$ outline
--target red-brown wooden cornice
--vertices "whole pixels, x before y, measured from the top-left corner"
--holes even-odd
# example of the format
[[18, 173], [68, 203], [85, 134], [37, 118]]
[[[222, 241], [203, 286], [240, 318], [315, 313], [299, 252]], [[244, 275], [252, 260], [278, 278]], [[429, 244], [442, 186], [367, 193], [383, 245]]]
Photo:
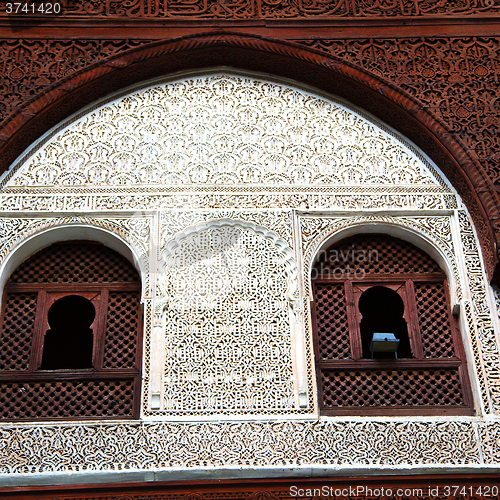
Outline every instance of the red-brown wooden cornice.
[[63, 486], [32, 486], [0, 488], [3, 500], [112, 500], [143, 500], [147, 498], [153, 500], [220, 500], [227, 499], [250, 500], [289, 500], [293, 498], [332, 500], [336, 498], [357, 500], [374, 498], [416, 500], [430, 499], [439, 500], [480, 499], [495, 498], [500, 484], [500, 477], [496, 472], [431, 475], [414, 475], [395, 470], [396, 475], [374, 476], [362, 475], [327, 477], [258, 479], [197, 481], [173, 481], [169, 482], [153, 481], [146, 483], [69, 485]]
[[253, 20], [268, 21], [296, 21], [335, 22], [366, 19], [393, 20], [397, 22], [410, 21], [415, 22], [436, 19], [449, 19], [459, 24], [467, 20], [500, 17], [500, 8], [490, 0], [476, 0], [472, 2], [460, 2], [409, 0], [397, 0], [381, 2], [367, 2], [363, 0], [296, 1], [282, 0], [234, 0], [230, 2], [221, 0], [133, 0], [125, 2], [106, 0], [90, 0], [86, 2], [79, 0], [57, 0], [50, 2], [59, 5], [43, 12], [33, 9], [0, 9], [0, 16], [13, 20], [29, 18], [35, 20], [58, 23], [92, 19], [102, 21], [121, 22], [131, 20], [148, 22], [161, 21], [183, 21], [189, 23], [204, 21], [217, 21], [228, 22]]

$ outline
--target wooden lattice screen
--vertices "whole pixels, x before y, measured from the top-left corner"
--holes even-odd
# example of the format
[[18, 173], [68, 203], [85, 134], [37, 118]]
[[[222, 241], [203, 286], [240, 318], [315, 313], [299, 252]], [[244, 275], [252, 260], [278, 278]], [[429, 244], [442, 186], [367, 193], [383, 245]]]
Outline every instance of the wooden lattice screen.
[[[446, 276], [435, 261], [421, 249], [410, 243], [385, 234], [360, 234], [338, 242], [320, 253], [313, 269], [314, 307], [313, 312], [316, 362], [321, 411], [325, 414], [363, 414], [367, 412], [375, 414], [472, 414], [472, 406], [463, 348], [455, 319], [451, 313]], [[404, 305], [404, 314], [400, 322], [404, 326], [412, 353], [400, 358], [387, 354], [378, 359], [370, 359], [362, 349], [362, 315], [359, 308], [359, 301], [364, 292], [376, 287], [388, 288], [398, 294]], [[395, 312], [381, 305], [376, 312], [381, 322], [376, 318], [373, 325], [383, 324], [384, 316], [389, 316]]]
[[[140, 277], [130, 262], [114, 250], [94, 242], [63, 242], [44, 248], [21, 264], [11, 276], [4, 290], [1, 318], [0, 345], [0, 418], [8, 419], [137, 417], [138, 411], [138, 400], [140, 388]], [[93, 338], [92, 367], [85, 369], [41, 369], [45, 337], [50, 326], [47, 318], [51, 305], [59, 299], [68, 295], [89, 297], [98, 312], [91, 326]]]

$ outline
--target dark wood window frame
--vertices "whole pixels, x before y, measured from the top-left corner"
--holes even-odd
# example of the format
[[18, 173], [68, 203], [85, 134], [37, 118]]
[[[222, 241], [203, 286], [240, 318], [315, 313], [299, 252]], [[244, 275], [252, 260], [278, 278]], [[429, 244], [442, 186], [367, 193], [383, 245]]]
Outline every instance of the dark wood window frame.
[[[133, 389], [132, 404], [126, 415], [86, 414], [63, 416], [42, 415], [35, 417], [20, 417], [24, 420], [38, 420], [42, 418], [53, 420], [120, 418], [139, 418], [140, 406], [142, 347], [142, 319], [140, 297], [141, 290], [140, 282], [120, 283], [107, 282], [103, 283], [9, 283], [4, 286], [0, 320], [0, 332], [3, 332], [7, 300], [18, 295], [29, 294], [36, 295], [36, 309], [29, 352], [29, 364], [25, 369], [5, 370], [0, 368], [0, 384], [12, 384], [12, 391], [31, 390], [34, 385], [46, 383], [55, 384], [62, 383], [89, 384], [96, 392], [98, 385], [104, 393], [106, 384], [117, 387], [126, 381]], [[50, 328], [47, 320], [49, 309], [56, 300], [69, 295], [79, 295], [90, 300], [96, 309], [96, 315], [91, 326], [93, 333], [93, 345], [92, 368], [46, 370], [41, 368], [45, 334]], [[132, 298], [137, 305], [134, 318], [138, 329], [135, 338], [133, 367], [120, 368], [116, 367], [110, 368], [104, 366], [105, 349], [110, 293]], [[106, 401], [112, 407], [114, 402]], [[8, 417], [3, 420], [17, 419]], [[81, 404], [85, 404], [84, 397]]]
[[[448, 282], [445, 273], [440, 273], [366, 273], [362, 279], [351, 278], [338, 279], [334, 277], [318, 275], [313, 281], [313, 291], [312, 316], [317, 383], [320, 409], [322, 415], [474, 415], [472, 396], [466, 367], [465, 354], [457, 321], [451, 312]], [[349, 397], [346, 395], [346, 404], [334, 405], [324, 403], [328, 398], [328, 382], [324, 382], [333, 373], [340, 375], [344, 373], [354, 374], [354, 381], [363, 380], [375, 373], [407, 373], [423, 383], [429, 371], [457, 371], [464, 404], [456, 405], [375, 405], [348, 405]], [[358, 304], [361, 293], [377, 285], [395, 289], [403, 300], [405, 306], [404, 315], [408, 328], [408, 333], [413, 357], [396, 359], [364, 359], [362, 353], [360, 327], [361, 315]], [[428, 284], [442, 285], [446, 299], [446, 315], [448, 319], [453, 345], [453, 354], [446, 357], [428, 357], [424, 352], [414, 287]], [[325, 351], [320, 345], [318, 330], [318, 313], [317, 300], [319, 287], [331, 286], [336, 287], [337, 291], [343, 287], [343, 303], [340, 314], [346, 314], [350, 354], [343, 353], [344, 359], [331, 359], [321, 354]], [[348, 393], [357, 391], [350, 380], [343, 389]]]

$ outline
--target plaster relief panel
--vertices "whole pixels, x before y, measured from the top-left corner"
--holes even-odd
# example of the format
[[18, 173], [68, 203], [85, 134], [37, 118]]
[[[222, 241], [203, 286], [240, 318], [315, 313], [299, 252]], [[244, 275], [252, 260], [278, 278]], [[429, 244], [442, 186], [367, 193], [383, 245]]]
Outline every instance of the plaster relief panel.
[[439, 175], [424, 157], [386, 127], [340, 103], [300, 89], [259, 78], [241, 77], [230, 73], [180, 79], [134, 91], [85, 114], [53, 134], [38, 150], [27, 156], [23, 165], [14, 168], [9, 175], [8, 185], [13, 187], [58, 186], [119, 186], [244, 185], [289, 186], [352, 185], [356, 186], [379, 185], [445, 186]]
[[187, 229], [168, 244], [162, 255], [158, 284], [164, 298], [157, 307], [161, 310], [162, 330], [164, 336], [161, 393], [161, 413], [177, 415], [191, 415], [253, 413], [275, 414], [293, 412], [296, 406], [292, 343], [297, 304], [297, 273], [290, 249], [278, 237], [264, 229], [229, 220], [220, 220]]

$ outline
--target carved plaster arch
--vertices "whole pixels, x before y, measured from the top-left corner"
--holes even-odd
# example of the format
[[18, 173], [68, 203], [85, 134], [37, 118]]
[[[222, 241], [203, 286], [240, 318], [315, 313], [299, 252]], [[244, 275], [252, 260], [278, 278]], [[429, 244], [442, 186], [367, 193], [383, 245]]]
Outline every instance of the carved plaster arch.
[[[14, 270], [25, 260], [43, 248], [58, 242], [78, 239], [96, 241], [100, 242], [118, 252], [132, 263], [141, 276], [142, 288], [141, 301], [150, 296], [149, 255], [140, 246], [127, 225], [128, 221], [107, 219], [103, 220], [87, 217], [67, 217], [67, 218], [44, 220], [18, 220], [14, 222], [17, 226], [16, 230], [9, 240], [3, 241], [0, 250], [1, 263], [0, 268], [0, 290], [2, 290]], [[8, 224], [7, 219], [0, 221]]]
[[[402, 187], [425, 186], [431, 200], [434, 193], [450, 198], [455, 194], [449, 182], [427, 156], [405, 138], [382, 122], [345, 101], [293, 81], [275, 78], [271, 75], [220, 68], [209, 71], [199, 71], [142, 82], [94, 103], [60, 124], [34, 144], [5, 174], [0, 185], [6, 188], [44, 188], [91, 187], [95, 190], [134, 187], [156, 188], [186, 184], [196, 186], [211, 184], [219, 191], [236, 186], [291, 186], [311, 185], [315, 188], [348, 185], [354, 188], [364, 184]], [[232, 120], [236, 133], [214, 126], [225, 119]], [[282, 122], [268, 103], [274, 100], [276, 108], [291, 116]], [[210, 144], [204, 158], [199, 158], [199, 146], [201, 142]], [[421, 200], [415, 205], [436, 208], [431, 202]], [[210, 94], [206, 102], [198, 102], [199, 94]], [[259, 174], [247, 178], [246, 169], [254, 169]], [[225, 110], [216, 99], [230, 100]], [[205, 130], [199, 137], [194, 131], [197, 126]], [[257, 119], [244, 116], [245, 112], [257, 114]], [[232, 141], [231, 146], [216, 144], [224, 141]], [[201, 110], [206, 114], [201, 119], [195, 115]], [[206, 171], [205, 177], [197, 172], [200, 167]], [[183, 140], [185, 149], [178, 150]], [[182, 120], [182, 126], [172, 124]], [[225, 86], [232, 90], [218, 89]]]
[[[452, 237], [451, 222], [449, 216], [425, 217], [412, 217], [378, 216], [374, 215], [339, 219], [332, 219], [317, 233], [313, 239], [304, 244], [304, 267], [305, 289], [308, 296], [312, 299], [311, 272], [314, 264], [320, 252], [332, 244], [353, 235], [363, 233], [386, 233], [414, 244], [430, 255], [439, 265], [448, 277], [451, 303], [455, 304], [461, 300], [463, 295], [463, 285], [458, 269], [458, 265]], [[443, 233], [443, 237], [429, 225], [433, 220], [446, 229]]]
[[[215, 228], [219, 229], [226, 228], [248, 230], [267, 241], [283, 257], [282, 264], [287, 276], [286, 291], [283, 298], [288, 304], [290, 323], [290, 329], [288, 334], [291, 340], [291, 351], [283, 359], [284, 367], [289, 361], [292, 366], [294, 388], [297, 408], [307, 408], [309, 404], [306, 361], [306, 353], [303, 320], [302, 307], [298, 291], [298, 269], [290, 247], [279, 236], [265, 228], [250, 222], [231, 219], [219, 219], [205, 222], [189, 227], [178, 233], [166, 244], [162, 252], [157, 281], [164, 295], [158, 298], [156, 306], [158, 319], [155, 323], [153, 344], [151, 348], [151, 380], [147, 382], [150, 386], [145, 388], [152, 402], [151, 406], [153, 410], [161, 408], [160, 399], [162, 392], [162, 384], [165, 349], [165, 336], [174, 339], [176, 334], [168, 333], [170, 302], [173, 297], [168, 294], [168, 264], [170, 257], [175, 258], [175, 251], [181, 247], [182, 243]], [[188, 315], [198, 315], [199, 310], [188, 311]], [[181, 305], [180, 312], [185, 313], [184, 309]], [[172, 308], [178, 308], [178, 304], [174, 304]], [[178, 264], [174, 260], [173, 267]], [[193, 290], [191, 297], [195, 295]]]
[[159, 272], [163, 273], [165, 269], [165, 265], [168, 258], [180, 244], [184, 240], [191, 236], [202, 232], [214, 227], [228, 227], [246, 229], [250, 229], [272, 243], [284, 257], [284, 263], [289, 275], [289, 280], [287, 286], [287, 300], [291, 303], [297, 302], [298, 298], [298, 268], [289, 245], [276, 234], [263, 227], [248, 221], [237, 220], [224, 218], [200, 223], [193, 226], [189, 227], [178, 233], [167, 243], [162, 253], [162, 257]]
[[153, 43], [125, 52], [68, 77], [43, 95], [24, 104], [23, 112], [18, 112], [0, 131], [5, 140], [1, 149], [0, 169], [4, 170], [26, 147], [56, 123], [100, 97], [141, 80], [190, 69], [224, 64], [248, 70], [256, 70], [296, 79], [343, 97], [378, 116], [423, 148], [440, 167], [465, 201], [476, 225], [484, 252], [487, 271], [491, 278], [497, 260], [494, 231], [491, 221], [498, 218], [499, 204], [485, 188], [478, 195], [472, 184], [485, 187], [489, 181], [479, 164], [468, 156], [467, 149], [452, 139], [443, 126], [414, 99], [384, 80], [338, 58], [288, 42], [279, 42], [249, 35], [210, 33]]

